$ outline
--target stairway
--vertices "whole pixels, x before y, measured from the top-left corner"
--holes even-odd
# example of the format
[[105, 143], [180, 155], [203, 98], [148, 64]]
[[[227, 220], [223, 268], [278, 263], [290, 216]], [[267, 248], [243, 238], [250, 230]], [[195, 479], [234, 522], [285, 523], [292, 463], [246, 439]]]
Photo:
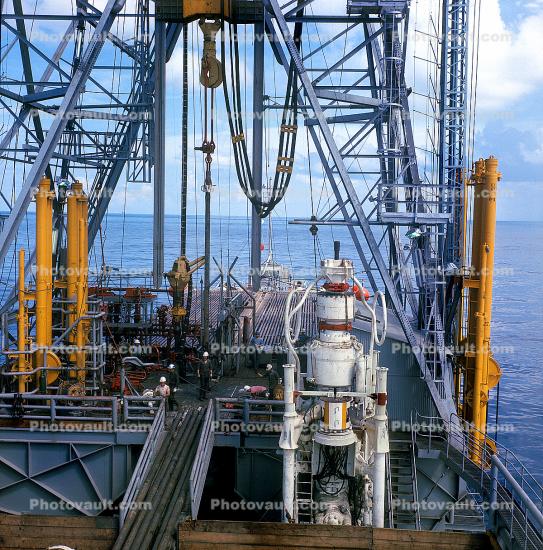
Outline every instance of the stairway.
[[297, 471], [296, 480], [296, 502], [298, 518], [298, 523], [306, 523], [308, 524], [312, 522], [313, 484], [312, 465], [312, 457], [311, 450], [302, 449], [298, 449], [296, 455], [296, 467]]
[[390, 476], [391, 498], [393, 505], [393, 518], [394, 528], [403, 529], [418, 529], [419, 525], [418, 512], [415, 508], [416, 500], [416, 487], [412, 447], [412, 443], [410, 439], [392, 439], [390, 442], [390, 452], [389, 456], [390, 468]]

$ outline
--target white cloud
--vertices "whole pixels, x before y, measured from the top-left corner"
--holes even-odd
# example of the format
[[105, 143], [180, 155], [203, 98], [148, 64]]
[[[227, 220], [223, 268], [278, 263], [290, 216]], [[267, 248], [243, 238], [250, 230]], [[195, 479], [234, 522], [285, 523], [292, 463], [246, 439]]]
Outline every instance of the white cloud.
[[490, 111], [506, 108], [510, 104], [521, 99], [538, 88], [543, 82], [543, 60], [539, 54], [543, 42], [541, 31], [543, 24], [543, 1], [532, 2], [532, 9], [537, 12], [522, 19], [515, 31], [505, 22], [501, 12], [498, 0], [485, 0], [481, 17], [481, 36], [479, 58], [479, 70], [478, 103], [481, 110]]

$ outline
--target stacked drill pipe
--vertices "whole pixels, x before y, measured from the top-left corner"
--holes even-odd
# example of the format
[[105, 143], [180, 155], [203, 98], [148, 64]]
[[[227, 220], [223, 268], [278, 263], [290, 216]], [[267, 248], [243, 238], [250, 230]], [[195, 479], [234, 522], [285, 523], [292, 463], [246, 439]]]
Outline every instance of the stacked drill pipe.
[[162, 443], [136, 499], [136, 503], [150, 503], [150, 509], [136, 507], [128, 513], [125, 523], [114, 546], [113, 550], [136, 548], [143, 550], [152, 549], [166, 550], [175, 547], [177, 524], [190, 509], [189, 479], [198, 442], [198, 438], [205, 412], [203, 407], [181, 409], [174, 418], [168, 435]]

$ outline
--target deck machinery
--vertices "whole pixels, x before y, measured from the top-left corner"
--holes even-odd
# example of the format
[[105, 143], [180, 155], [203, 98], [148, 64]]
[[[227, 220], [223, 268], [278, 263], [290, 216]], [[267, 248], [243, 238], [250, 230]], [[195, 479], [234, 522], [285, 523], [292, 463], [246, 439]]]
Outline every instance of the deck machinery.
[[[283, 521], [298, 523], [348, 524], [445, 530], [466, 527], [454, 513], [420, 511], [421, 502], [508, 504], [477, 516], [505, 548], [542, 548], [542, 488], [512, 453], [495, 443], [486, 432], [490, 394], [501, 372], [490, 350], [498, 162], [493, 156], [470, 165], [473, 152], [468, 150], [470, 0], [441, 0], [435, 35], [427, 35], [435, 60], [429, 60], [430, 147], [417, 151], [413, 127], [415, 98], [407, 81], [411, 3], [407, 0], [287, 1], [282, 5], [276, 0], [108, 0], [101, 9], [93, 2], [77, 2], [75, 13], [45, 14], [30, 12], [21, 0], [2, 3], [0, 104], [10, 125], [0, 137], [0, 163], [14, 186], [0, 195], [6, 206], [0, 233], [0, 256], [7, 289], [1, 305], [3, 346], [0, 461], [6, 484], [0, 487], [0, 510], [29, 513], [28, 496], [74, 503], [93, 500], [118, 502], [136, 489], [139, 451], [147, 439], [145, 458], [152, 455], [146, 433], [126, 433], [120, 425], [135, 422], [157, 425], [159, 399], [131, 395], [125, 382], [110, 376], [126, 354], [119, 347], [141, 337], [164, 336], [158, 368], [183, 355], [190, 324], [191, 278], [194, 269], [204, 269], [199, 328], [191, 333], [202, 350], [211, 345], [211, 200], [217, 125], [222, 93], [237, 178], [252, 207], [250, 282], [242, 284], [229, 269], [221, 272], [229, 293], [232, 280], [253, 305], [261, 284], [261, 222], [283, 198], [299, 166], [296, 142], [303, 129], [312, 150], [307, 155], [319, 161], [328, 195], [326, 206], [290, 223], [307, 226], [314, 238], [323, 226], [340, 226], [348, 231], [369, 290], [366, 296], [350, 259], [323, 260], [319, 280], [290, 292], [284, 318], [288, 358], [283, 370], [285, 400], [264, 409], [270, 418], [284, 413], [282, 434], [272, 445], [283, 461]], [[113, 193], [124, 179], [127, 185], [153, 183], [153, 267], [143, 283], [113, 290], [102, 282], [111, 273], [103, 262], [91, 291], [88, 254], [99, 241]], [[181, 247], [170, 272], [164, 266], [165, 221], [167, 65], [179, 44], [182, 55], [181, 154]], [[203, 114], [201, 142], [193, 143], [204, 169], [195, 173], [206, 203], [204, 257], [189, 258], [187, 236], [190, 101], [195, 108], [198, 95]], [[252, 120], [247, 129], [242, 111], [239, 39], [242, 27], [252, 38]], [[310, 343], [307, 367], [302, 368], [299, 315], [308, 296], [316, 299], [317, 335]], [[281, 112], [272, 176], [264, 178], [264, 114]], [[50, 426], [104, 421], [109, 429], [54, 435], [29, 428], [37, 418]], [[29, 26], [55, 20], [68, 26], [56, 45], [45, 47]], [[196, 36], [202, 55], [193, 96], [189, 84], [189, 38]], [[36, 230], [25, 252], [20, 245], [30, 203], [36, 201]], [[282, 71], [282, 105], [264, 87], [267, 75]], [[155, 297], [160, 294], [173, 297], [174, 308], [156, 308]], [[239, 407], [250, 416], [250, 403], [235, 400], [227, 414]], [[104, 86], [103, 70], [114, 76], [114, 86]], [[413, 505], [410, 511], [394, 509], [393, 501]], [[191, 502], [199, 504], [205, 483], [201, 483]], [[387, 428], [387, 418], [405, 427], [397, 431]], [[262, 421], [262, 404], [256, 401], [257, 417]], [[231, 315], [220, 306], [217, 318]]]
[[[285, 366], [285, 408], [284, 425], [279, 445], [283, 450], [283, 487], [284, 515], [287, 520], [306, 520], [335, 525], [370, 525], [385, 527], [385, 464], [388, 451], [388, 438], [386, 408], [387, 369], [379, 366], [379, 354], [375, 347], [377, 324], [373, 307], [366, 306], [372, 314], [372, 341], [367, 351], [351, 333], [355, 315], [355, 295], [349, 283], [355, 276], [351, 260], [322, 260], [321, 275], [324, 283], [317, 293], [317, 312], [319, 336], [309, 344], [308, 368], [303, 383], [296, 351], [291, 348], [297, 364]], [[291, 340], [290, 327], [307, 294], [306, 290], [305, 296], [291, 312], [287, 308], [285, 325], [287, 343]], [[301, 413], [296, 414], [296, 402], [301, 408], [302, 400], [306, 400]], [[377, 342], [384, 342], [386, 326]], [[301, 478], [305, 475], [309, 479], [304, 486]], [[299, 383], [295, 386], [295, 371]]]

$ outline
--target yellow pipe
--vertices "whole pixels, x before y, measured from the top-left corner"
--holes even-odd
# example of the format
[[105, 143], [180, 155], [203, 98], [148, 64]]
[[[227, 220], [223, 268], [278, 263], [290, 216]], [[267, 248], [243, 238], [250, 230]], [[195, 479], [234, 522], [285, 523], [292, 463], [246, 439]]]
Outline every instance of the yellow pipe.
[[[474, 393], [475, 362], [472, 353], [477, 351], [475, 339], [476, 335], [477, 317], [479, 302], [479, 288], [473, 285], [469, 287], [467, 302], [467, 325], [464, 344], [468, 353], [464, 356], [464, 379], [462, 417], [469, 422], [474, 422], [473, 406], [468, 396]], [[472, 277], [480, 278], [481, 268], [481, 252], [484, 214], [485, 206], [485, 194], [483, 190], [483, 179], [485, 168], [485, 161], [481, 159], [474, 163], [474, 168], [471, 181], [474, 188], [473, 197], [473, 214], [470, 264]]]
[[[67, 201], [67, 244], [66, 277], [67, 289], [66, 296], [71, 302], [68, 307], [69, 312], [68, 319], [68, 326], [72, 326], [75, 322], [77, 318], [76, 309], [77, 311], [77, 286], [79, 263], [79, 221], [81, 216], [80, 199], [82, 192], [82, 185], [78, 180], [72, 184], [71, 191], [68, 196]], [[68, 338], [70, 346], [74, 346], [76, 339], [74, 331], [71, 331]], [[70, 354], [69, 358], [72, 363], [76, 360], [75, 354]], [[71, 376], [75, 376], [72, 370]]]
[[484, 217], [482, 238], [488, 247], [488, 253], [486, 257], [486, 284], [485, 295], [486, 293], [484, 316], [484, 344], [485, 349], [483, 371], [483, 391], [484, 395], [481, 413], [486, 424], [487, 407], [489, 390], [488, 385], [488, 376], [490, 356], [490, 343], [493, 296], [493, 281], [495, 254], [497, 198], [497, 185], [501, 176], [498, 171], [498, 159], [491, 157], [485, 161], [485, 171], [483, 180], [485, 199]]
[[[27, 370], [26, 369], [27, 362], [24, 353], [26, 350], [26, 338], [27, 316], [25, 296], [25, 250], [20, 248], [19, 253], [18, 293], [18, 306], [19, 306], [17, 318], [18, 328], [18, 368], [17, 366], [19, 372]], [[23, 394], [26, 390], [26, 376], [18, 376], [18, 392]]]
[[[474, 428], [474, 439], [476, 443], [480, 444], [486, 431], [486, 415], [483, 416], [483, 380], [484, 366], [486, 359], [486, 351], [484, 343], [485, 323], [485, 313], [487, 298], [488, 281], [487, 274], [489, 248], [486, 244], [481, 247], [480, 261], [482, 262], [479, 280], [478, 309], [475, 315], [476, 320], [475, 331], [475, 366], [474, 370], [471, 405], [472, 409], [472, 421]], [[477, 459], [480, 445], [476, 445], [476, 449], [472, 449], [472, 457]]]
[[[79, 198], [80, 209], [79, 230], [79, 257], [77, 279], [77, 316], [80, 318], [87, 315], [88, 287], [88, 202], [86, 196], [82, 193]], [[86, 354], [84, 349], [87, 343], [88, 320], [78, 322], [76, 333], [77, 353], [77, 365], [78, 369], [77, 376], [79, 382], [84, 386], [86, 375], [85, 368]]]
[[[54, 194], [50, 190], [50, 180], [44, 177], [40, 182], [36, 196], [36, 265], [37, 269], [36, 278], [36, 347], [41, 348], [51, 347], [52, 342], [52, 290], [53, 286], [52, 267], [52, 207]], [[38, 366], [46, 365], [45, 352], [40, 351], [37, 356]]]

